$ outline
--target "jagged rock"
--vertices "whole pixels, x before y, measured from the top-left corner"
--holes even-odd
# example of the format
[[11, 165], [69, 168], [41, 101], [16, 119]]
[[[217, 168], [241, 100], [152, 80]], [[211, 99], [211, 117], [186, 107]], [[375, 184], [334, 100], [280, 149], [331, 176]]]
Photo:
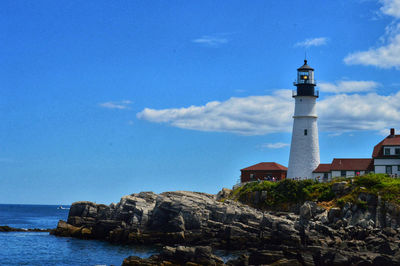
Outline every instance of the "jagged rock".
[[337, 221], [340, 217], [341, 212], [340, 208], [334, 207], [332, 208], [328, 211], [328, 221], [331, 223], [333, 223]]
[[50, 232], [53, 230], [51, 229], [40, 229], [36, 228], [32, 229], [27, 229], [17, 228], [6, 226], [0, 226], [0, 232]]
[[77, 227], [69, 224], [64, 221], [60, 220], [58, 223], [57, 228], [52, 233], [59, 236], [73, 236], [77, 237], [81, 236], [81, 232], [82, 228], [81, 227]]
[[395, 229], [394, 231], [394, 229], [390, 227], [385, 227], [387, 228], [384, 228], [382, 232], [386, 235], [389, 236], [395, 236], [397, 233]]
[[305, 202], [300, 208], [300, 218], [304, 220], [310, 220], [315, 214], [316, 207], [316, 203], [314, 202]]
[[222, 188], [222, 190], [218, 192], [216, 196], [216, 200], [221, 201], [219, 200], [225, 199], [231, 194], [232, 190], [227, 188]]
[[249, 259], [249, 264], [252, 265], [262, 265], [275, 263], [280, 260], [285, 258], [285, 257], [282, 251], [269, 251], [265, 250], [263, 251], [257, 251], [250, 254]]
[[[143, 192], [122, 197], [119, 203], [107, 205], [85, 202], [79, 202], [72, 204], [67, 222], [60, 221], [54, 235], [101, 239], [117, 243], [158, 244], [172, 246], [164, 248], [163, 252], [148, 259], [134, 257], [126, 258], [125, 265], [157, 265], [171, 263], [179, 264], [188, 263], [192, 265], [219, 265], [223, 263], [211, 255], [211, 248], [247, 250], [249, 254], [244, 254], [237, 259], [230, 261], [227, 265], [267, 264], [298, 265], [344, 265], [348, 264], [365, 265], [388, 260], [392, 263], [398, 262], [400, 257], [398, 224], [400, 224], [399, 212], [396, 205], [383, 203], [380, 198], [366, 193], [360, 195], [359, 200], [370, 202], [372, 207], [364, 208], [347, 202], [342, 209], [333, 207], [329, 211], [320, 207], [314, 202], [306, 202], [299, 207], [299, 214], [283, 212], [264, 212], [231, 200], [218, 201], [216, 195], [194, 192], [176, 191], [157, 194], [150, 192]], [[346, 182], [342, 183], [336, 190], [346, 189]], [[265, 196], [261, 191], [256, 196], [260, 199]]]
[[172, 247], [167, 246], [163, 248], [163, 251], [158, 255], [154, 255], [147, 259], [143, 259], [135, 256], [131, 256], [127, 258], [123, 261], [123, 266], [141, 265], [193, 265], [191, 266], [200, 265], [208, 265], [212, 266], [217, 265], [224, 265], [223, 260], [219, 257], [212, 254], [212, 249], [208, 246], [204, 246], [188, 247], [184, 246]]

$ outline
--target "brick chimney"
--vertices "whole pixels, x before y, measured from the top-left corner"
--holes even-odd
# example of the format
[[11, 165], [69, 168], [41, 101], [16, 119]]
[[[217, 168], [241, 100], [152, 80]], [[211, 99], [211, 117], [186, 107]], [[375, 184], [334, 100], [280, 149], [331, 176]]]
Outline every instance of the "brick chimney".
[[393, 136], [395, 135], [395, 130], [396, 129], [392, 128], [390, 130], [390, 135]]

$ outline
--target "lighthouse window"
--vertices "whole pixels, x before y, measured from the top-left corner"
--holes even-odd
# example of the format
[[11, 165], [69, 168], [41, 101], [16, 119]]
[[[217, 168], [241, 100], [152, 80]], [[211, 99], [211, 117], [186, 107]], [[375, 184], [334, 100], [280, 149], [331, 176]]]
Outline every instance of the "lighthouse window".
[[307, 83], [307, 80], [309, 80], [309, 73], [307, 72], [298, 72], [298, 83]]
[[308, 131], [307, 133], [307, 129], [304, 130], [304, 135], [307, 135]]

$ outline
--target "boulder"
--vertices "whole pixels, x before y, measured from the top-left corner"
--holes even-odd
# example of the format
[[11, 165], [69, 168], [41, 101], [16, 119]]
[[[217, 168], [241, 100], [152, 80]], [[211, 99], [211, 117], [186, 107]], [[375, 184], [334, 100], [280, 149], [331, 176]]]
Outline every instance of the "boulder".
[[222, 190], [217, 193], [216, 198], [217, 201], [220, 201], [224, 199], [229, 198], [227, 197], [231, 194], [232, 190], [227, 188], [222, 188]]
[[151, 256], [150, 258], [145, 259], [134, 256], [130, 256], [123, 261], [123, 266], [140, 265], [193, 265], [191, 266], [200, 265], [211, 265], [209, 266], [224, 265], [223, 260], [219, 257], [213, 254], [211, 247], [207, 246], [199, 246], [191, 247], [183, 246], [173, 247], [165, 246], [160, 254]]
[[328, 212], [328, 216], [327, 216], [329, 223], [335, 223], [340, 217], [341, 213], [341, 209], [336, 207], [331, 208]]
[[80, 237], [81, 235], [81, 233], [82, 227], [78, 227], [71, 225], [64, 221], [60, 220], [58, 223], [57, 227], [52, 233], [59, 236], [65, 236], [70, 237], [68, 236]]
[[324, 209], [317, 205], [316, 202], [308, 201], [306, 201], [300, 208], [300, 219], [305, 220], [309, 220], [314, 217], [318, 214], [320, 214], [324, 212]]

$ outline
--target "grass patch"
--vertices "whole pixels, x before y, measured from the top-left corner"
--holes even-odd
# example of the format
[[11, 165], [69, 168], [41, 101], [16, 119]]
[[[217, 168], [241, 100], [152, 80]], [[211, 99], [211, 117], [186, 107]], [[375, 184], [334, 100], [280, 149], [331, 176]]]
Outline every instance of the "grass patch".
[[[299, 180], [286, 179], [278, 182], [262, 181], [249, 183], [234, 190], [231, 196], [231, 198], [256, 207], [263, 209], [278, 209], [285, 210], [291, 205], [308, 201], [314, 201], [319, 202], [322, 207], [326, 205], [342, 207], [348, 202], [356, 204], [361, 208], [368, 208], [367, 203], [358, 199], [359, 193], [365, 193], [380, 196], [383, 201], [388, 201], [400, 204], [400, 179], [390, 177], [384, 174], [368, 174], [363, 176], [351, 178], [339, 178], [323, 184], [313, 180]], [[348, 188], [345, 194], [336, 196], [332, 189], [332, 184], [343, 181], [348, 181]], [[254, 199], [257, 190], [258, 192], [265, 191], [262, 196], [258, 195], [262, 200], [257, 201], [257, 206], [255, 206]]]

